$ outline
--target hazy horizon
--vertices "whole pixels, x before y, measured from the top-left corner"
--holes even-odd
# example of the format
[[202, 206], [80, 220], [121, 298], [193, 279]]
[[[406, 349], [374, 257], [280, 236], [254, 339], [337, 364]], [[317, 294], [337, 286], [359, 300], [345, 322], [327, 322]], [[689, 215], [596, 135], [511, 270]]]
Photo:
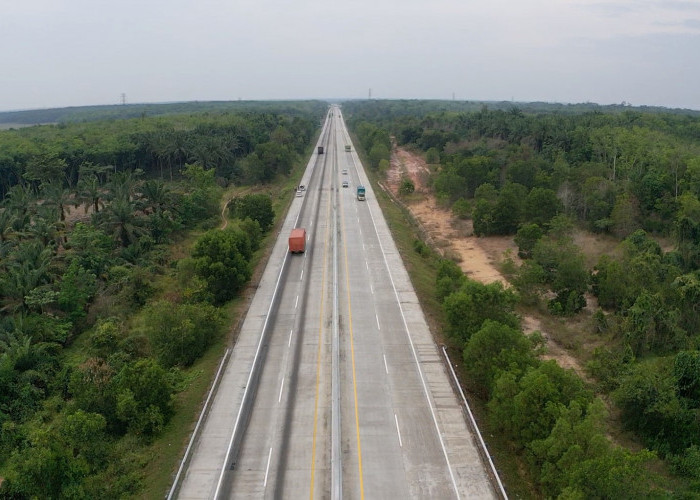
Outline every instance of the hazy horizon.
[[182, 0], [125, 0], [117, 4], [80, 0], [29, 0], [5, 4], [0, 22], [0, 40], [7, 49], [0, 54], [0, 110], [9, 111], [95, 105], [154, 103], [201, 101], [337, 99], [326, 96], [343, 96], [347, 99], [373, 98], [524, 102], [621, 104], [700, 110], [700, 69], [696, 63], [700, 47], [700, 2], [687, 0], [533, 1], [496, 0], [476, 5], [454, 0], [437, 0], [428, 4], [415, 0], [356, 1], [351, 3], [330, 3], [317, 1], [242, 0], [226, 3], [210, 0], [193, 3]]

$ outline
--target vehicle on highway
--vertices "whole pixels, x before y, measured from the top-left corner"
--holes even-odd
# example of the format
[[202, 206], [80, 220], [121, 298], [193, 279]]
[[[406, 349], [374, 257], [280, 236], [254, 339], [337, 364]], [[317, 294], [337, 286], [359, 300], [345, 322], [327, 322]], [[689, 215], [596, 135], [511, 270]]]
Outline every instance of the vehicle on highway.
[[289, 250], [291, 254], [298, 253], [302, 253], [305, 251], [306, 241], [306, 232], [305, 228], [296, 228], [291, 231], [289, 238]]
[[304, 195], [303, 194], [302, 190], [297, 190], [296, 193], [296, 197], [300, 197]]
[[351, 145], [345, 145], [345, 151], [347, 152], [351, 152]]
[[318, 146], [317, 150], [319, 155], [322, 154], [324, 154], [324, 147], [322, 146]]
[[344, 180], [342, 184], [343, 189], [344, 188], [346, 188], [350, 185], [349, 184], [347, 180]]
[[343, 175], [347, 175], [348, 174], [348, 170], [347, 169], [343, 169], [342, 172]]
[[364, 200], [365, 200], [365, 188], [363, 185], [359, 185], [358, 184], [356, 194], [357, 192], [357, 200], [361, 201]]
[[300, 186], [299, 184], [298, 190], [301, 191], [305, 191], [306, 189], [305, 185], [301, 184]]

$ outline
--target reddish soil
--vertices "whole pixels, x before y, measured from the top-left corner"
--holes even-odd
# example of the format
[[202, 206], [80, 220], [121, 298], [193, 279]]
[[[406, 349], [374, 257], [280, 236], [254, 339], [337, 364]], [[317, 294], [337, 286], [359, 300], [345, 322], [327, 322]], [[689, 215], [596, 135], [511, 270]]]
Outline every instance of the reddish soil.
[[[471, 279], [484, 283], [499, 281], [506, 286], [511, 286], [496, 267], [506, 251], [510, 250], [510, 257], [517, 261], [517, 247], [513, 242], [512, 237], [473, 237], [471, 221], [462, 221], [454, 217], [450, 211], [439, 205], [427, 184], [430, 168], [422, 157], [400, 147], [394, 146], [392, 152], [386, 183], [388, 188], [394, 196], [398, 198], [398, 191], [401, 181], [408, 176], [416, 186], [414, 194], [400, 199], [420, 224], [431, 242], [444, 256], [454, 259]], [[576, 358], [571, 355], [561, 346], [554, 342], [549, 334], [541, 329], [541, 321], [532, 315], [523, 318], [523, 327], [526, 334], [539, 329], [546, 341], [547, 351], [543, 359], [555, 359], [563, 368], [571, 368], [580, 376], [585, 378], [585, 374]]]

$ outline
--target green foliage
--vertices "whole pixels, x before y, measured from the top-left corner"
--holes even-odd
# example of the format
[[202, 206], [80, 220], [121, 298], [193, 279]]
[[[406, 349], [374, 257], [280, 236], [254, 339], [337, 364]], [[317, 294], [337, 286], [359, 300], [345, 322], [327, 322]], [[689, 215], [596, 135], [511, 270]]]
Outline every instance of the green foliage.
[[427, 257], [430, 253], [430, 249], [424, 242], [419, 239], [415, 239], [413, 245], [414, 251], [423, 257]]
[[116, 350], [123, 335], [122, 329], [118, 322], [118, 318], [110, 318], [99, 321], [95, 326], [90, 336], [90, 343], [96, 355], [103, 359], [105, 359]]
[[518, 247], [518, 256], [524, 259], [532, 257], [532, 252], [536, 244], [544, 234], [544, 232], [538, 224], [532, 223], [521, 226], [518, 230], [514, 238], [514, 242]]
[[582, 309], [586, 303], [584, 295], [588, 288], [589, 274], [586, 268], [583, 255], [569, 238], [555, 239], [550, 237], [539, 239], [535, 244], [532, 253], [533, 260], [539, 265], [544, 272], [544, 279], [556, 296], [549, 303], [550, 310], [555, 314], [568, 315], [574, 314]]
[[693, 408], [700, 408], [700, 351], [681, 351], [677, 353], [674, 360], [673, 375], [676, 380], [678, 393], [681, 397], [686, 398], [688, 405]]
[[577, 402], [582, 408], [592, 401], [592, 395], [584, 386], [582, 381], [573, 372], [562, 369], [555, 361], [551, 360], [528, 369], [522, 377], [510, 371], [499, 375], [493, 387], [493, 395], [489, 403], [489, 420], [494, 428], [507, 433], [520, 448], [524, 447], [532, 441], [543, 439], [549, 436], [557, 420], [572, 402]]
[[69, 254], [70, 258], [76, 261], [81, 268], [88, 270], [97, 276], [101, 276], [109, 266], [112, 261], [111, 252], [113, 248], [113, 244], [110, 238], [102, 231], [90, 225], [82, 223], [77, 223], [70, 235], [68, 240]]
[[412, 194], [415, 190], [415, 186], [413, 182], [410, 178], [403, 178], [400, 185], [399, 190], [399, 194], [403, 195], [407, 195]]
[[612, 221], [612, 230], [617, 236], [624, 237], [628, 236], [640, 227], [639, 220], [639, 209], [637, 200], [632, 196], [627, 193], [623, 193], [618, 195], [610, 217]]
[[460, 198], [451, 205], [452, 212], [454, 216], [460, 219], [465, 219], [469, 218], [471, 211], [471, 205], [469, 201], [463, 198]]
[[390, 157], [391, 141], [387, 131], [368, 122], [361, 122], [357, 125], [356, 130], [360, 143], [361, 148], [365, 151], [369, 159], [369, 166], [374, 169], [379, 169], [382, 160], [388, 161]]
[[679, 200], [680, 208], [675, 216], [674, 225], [674, 233], [679, 252], [687, 269], [700, 269], [700, 201], [697, 196], [691, 193], [684, 193]]
[[116, 418], [127, 427], [128, 431], [138, 435], [152, 436], [160, 432], [173, 413], [172, 399], [174, 391], [173, 382], [170, 375], [157, 363], [151, 359], [144, 359], [125, 365], [113, 380], [114, 389], [116, 400]]
[[237, 198], [231, 201], [229, 205], [231, 213], [235, 217], [242, 219], [248, 218], [256, 221], [264, 234], [271, 228], [274, 221], [275, 215], [272, 205], [272, 201], [269, 195], [263, 194], [248, 194], [241, 198]]
[[535, 187], [528, 194], [525, 202], [524, 213], [524, 219], [538, 225], [545, 225], [555, 216], [563, 211], [563, 205], [557, 197], [555, 192], [550, 189]]
[[68, 391], [72, 396], [77, 408], [88, 412], [102, 414], [106, 419], [108, 432], [121, 433], [122, 427], [116, 416], [116, 403], [113, 380], [116, 370], [101, 358], [89, 358], [70, 373], [70, 379], [68, 383]]
[[470, 385], [483, 399], [488, 399], [498, 376], [505, 371], [518, 375], [524, 372], [527, 368], [535, 365], [535, 359], [532, 341], [517, 329], [491, 320], [485, 320], [481, 327], [466, 343], [463, 354], [464, 366]]
[[250, 240], [251, 248], [252, 251], [257, 251], [260, 247], [261, 242], [263, 237], [263, 232], [258, 221], [248, 218], [239, 221], [238, 226], [243, 233], [247, 234]]
[[700, 480], [700, 446], [696, 445], [692, 445], [685, 450], [679, 455], [670, 457], [671, 464], [675, 471], [682, 476], [694, 479], [697, 485], [697, 481]]
[[426, 154], [425, 158], [427, 163], [430, 164], [438, 164], [440, 161], [440, 155], [438, 149], [434, 147], [430, 147], [426, 152]]
[[687, 401], [678, 394], [677, 381], [672, 372], [672, 359], [660, 358], [656, 360], [644, 360], [633, 366], [620, 382], [620, 386], [614, 393], [615, 400], [622, 410], [625, 424], [640, 435], [648, 445], [658, 450], [661, 454], [678, 453], [692, 445], [700, 445], [700, 426], [696, 411], [688, 406]]
[[205, 303], [193, 304], [174, 304], [164, 301], [159, 301], [146, 308], [144, 321], [146, 335], [150, 338], [155, 352], [160, 363], [166, 367], [178, 365], [189, 366], [205, 352], [220, 335], [224, 322], [223, 314], [213, 306]]
[[436, 277], [436, 287], [438, 299], [442, 301], [448, 296], [459, 289], [466, 281], [467, 279], [459, 265], [453, 261], [448, 259], [439, 259]]
[[624, 375], [635, 358], [630, 348], [618, 349], [614, 350], [606, 347], [599, 347], [593, 350], [593, 356], [591, 360], [587, 362], [586, 367], [587, 371], [595, 377], [599, 389], [606, 393], [618, 388], [622, 377]]
[[61, 309], [67, 313], [69, 319], [74, 323], [79, 319], [85, 316], [87, 311], [87, 306], [94, 296], [97, 290], [97, 285], [96, 276], [89, 271], [79, 266], [78, 261], [73, 261], [64, 275], [60, 283], [60, 293], [58, 294], [57, 301]]
[[573, 484], [562, 491], [562, 498], [639, 498], [654, 495], [655, 485], [659, 480], [656, 474], [650, 473], [647, 464], [655, 458], [654, 454], [645, 450], [636, 453], [620, 448], [614, 448], [596, 457], [577, 463], [568, 472]]
[[242, 232], [234, 229], [213, 230], [206, 233], [197, 240], [192, 255], [197, 275], [206, 281], [209, 289], [213, 296], [215, 304], [222, 304], [235, 296], [250, 278], [251, 272], [249, 263], [252, 256], [252, 249], [248, 236]]
[[519, 318], [512, 312], [518, 300], [515, 293], [509, 289], [504, 289], [500, 282], [496, 282], [486, 285], [468, 279], [463, 282], [458, 290], [445, 297], [443, 305], [449, 327], [450, 335], [463, 342], [467, 341], [473, 334], [482, 328], [484, 321], [490, 319], [514, 328], [519, 327]]
[[59, 419], [50, 426], [42, 425], [32, 426], [27, 433], [25, 446], [14, 451], [8, 462], [6, 483], [0, 492], [15, 497], [59, 498], [70, 497], [86, 497], [81, 483], [86, 477], [102, 465], [105, 421], [101, 415], [79, 411]]
[[261, 143], [257, 145], [254, 152], [249, 155], [245, 160], [246, 164], [246, 173], [247, 177], [251, 183], [266, 183], [270, 182], [278, 175], [288, 175], [290, 172], [296, 158], [294, 152], [288, 147], [276, 142]]
[[381, 143], [375, 143], [369, 151], [368, 155], [370, 167], [378, 169], [381, 161], [390, 159], [390, 150], [385, 144]]
[[495, 200], [491, 200], [492, 195], [485, 196], [485, 191], [480, 191], [478, 199], [473, 215], [475, 234], [479, 236], [496, 234], [502, 235], [515, 233], [524, 216], [525, 202], [527, 195], [527, 189], [520, 184], [508, 183], [500, 191]]

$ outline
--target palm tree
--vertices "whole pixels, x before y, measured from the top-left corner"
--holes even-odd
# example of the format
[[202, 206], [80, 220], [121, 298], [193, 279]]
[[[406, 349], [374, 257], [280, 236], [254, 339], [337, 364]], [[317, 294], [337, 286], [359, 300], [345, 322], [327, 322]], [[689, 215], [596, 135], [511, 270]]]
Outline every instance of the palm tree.
[[13, 233], [13, 221], [15, 217], [12, 211], [8, 208], [2, 208], [0, 211], [0, 243], [5, 243], [10, 237]]
[[65, 237], [65, 222], [60, 220], [56, 211], [52, 206], [39, 206], [37, 213], [32, 219], [31, 223], [27, 228], [27, 234], [41, 241], [44, 246], [54, 245], [56, 247], [60, 247]]
[[120, 243], [122, 247], [126, 247], [135, 242], [138, 238], [146, 232], [142, 226], [142, 222], [140, 218], [136, 216], [136, 206], [132, 201], [123, 197], [114, 200], [101, 212], [99, 225], [103, 227], [106, 233], [110, 234]]
[[5, 271], [0, 277], [0, 301], [2, 305], [1, 310], [10, 311], [27, 310], [25, 299], [29, 293], [37, 287], [51, 282], [51, 276], [50, 272], [53, 255], [51, 247], [43, 245], [40, 241], [35, 240], [21, 243], [11, 255], [5, 267]]
[[40, 190], [41, 195], [44, 199], [44, 204], [50, 206], [54, 206], [57, 208], [61, 222], [65, 221], [65, 209], [66, 205], [70, 204], [71, 198], [71, 194], [69, 190], [64, 188], [61, 182], [57, 181], [52, 182], [42, 183]]
[[130, 171], [128, 170], [114, 173], [111, 177], [108, 183], [109, 199], [113, 200], [122, 199], [131, 200], [137, 191], [140, 182], [137, 178], [142, 174], [141, 170]]
[[148, 214], [149, 210], [153, 213], [161, 213], [167, 208], [171, 200], [171, 195], [170, 190], [166, 187], [162, 181], [152, 180], [148, 180], [141, 185], [140, 200], [144, 213]]
[[35, 197], [31, 188], [27, 185], [21, 184], [17, 184], [10, 189], [2, 203], [8, 208], [12, 210], [20, 218], [29, 213], [31, 208], [35, 205]]
[[103, 190], [99, 179], [96, 174], [92, 174], [81, 178], [78, 183], [78, 194], [77, 199], [85, 204], [85, 213], [88, 213], [89, 206], [92, 206], [94, 213], [98, 213], [101, 207], [104, 207], [103, 194]]

